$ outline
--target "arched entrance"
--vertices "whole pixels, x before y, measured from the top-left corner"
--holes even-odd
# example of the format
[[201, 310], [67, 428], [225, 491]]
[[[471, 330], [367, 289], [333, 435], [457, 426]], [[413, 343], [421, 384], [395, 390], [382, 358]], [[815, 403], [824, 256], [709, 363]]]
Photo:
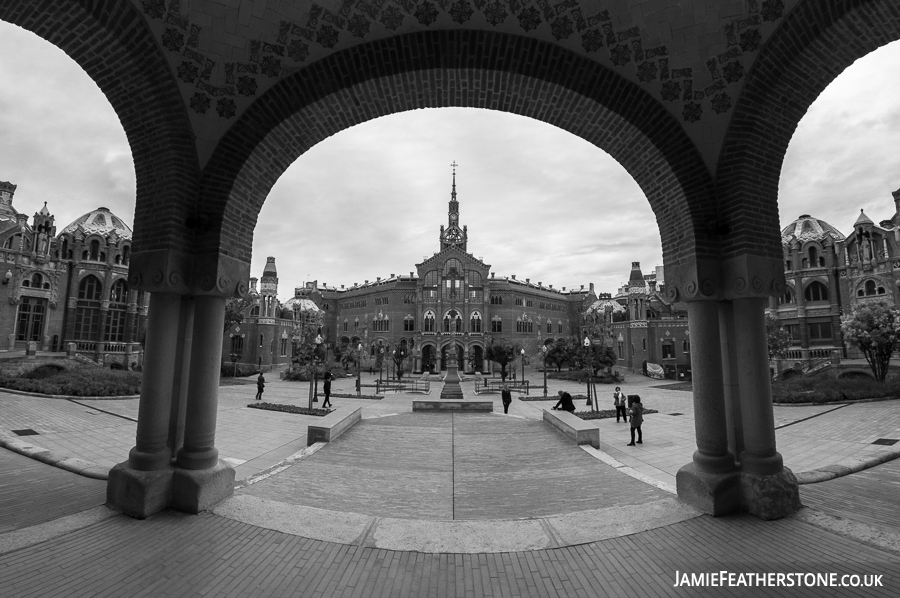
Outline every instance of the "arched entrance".
[[421, 364], [421, 368], [423, 372], [427, 372], [434, 373], [436, 366], [435, 347], [431, 344], [427, 344], [422, 347]]
[[462, 345], [454, 343], [445, 345], [441, 349], [441, 371], [446, 371], [447, 367], [447, 361], [448, 355], [452, 355], [455, 351], [457, 363], [457, 367], [462, 371], [464, 360], [464, 351]]
[[[643, 19], [644, 2], [623, 0], [600, 12], [578, 1], [558, 8], [551, 42], [539, 10], [514, 19], [504, 2], [483, 16], [513, 33], [482, 29], [483, 21], [446, 14], [441, 31], [428, 28], [433, 22], [410, 12], [388, 22], [407, 33], [389, 34], [359, 13], [351, 30], [319, 29], [311, 52], [308, 32], [274, 8], [242, 32], [229, 31], [200, 5], [181, 15], [178, 3], [101, 1], [94, 2], [24, 0], [0, 3], [0, 19], [21, 25], [62, 48], [97, 82], [118, 114], [132, 148], [138, 183], [129, 287], [151, 292], [144, 372], [135, 447], [109, 477], [110, 505], [139, 518], [172, 506], [196, 513], [231, 493], [234, 471], [219, 460], [215, 442], [218, 374], [225, 297], [246, 293], [255, 218], [271, 186], [291, 163], [319, 141], [347, 127], [393, 112], [439, 106], [466, 106], [513, 112], [557, 126], [608, 152], [632, 175], [645, 193], [660, 226], [668, 297], [688, 304], [698, 451], [677, 477], [679, 496], [715, 515], [744, 508], [765, 518], [780, 517], [798, 506], [796, 481], [776, 451], [763, 316], [766, 298], [784, 292], [777, 205], [777, 184], [784, 152], [801, 116], [826, 85], [858, 57], [900, 36], [900, 6], [891, 1], [799, 0], [795, 2], [751, 2], [720, 14], [684, 2], [672, 17], [705, 25], [676, 42], [671, 22]], [[234, 81], [235, 71], [248, 64], [265, 74]], [[722, 48], [715, 57], [671, 48]], [[235, 38], [224, 55], [209, 39]]]
[[484, 351], [482, 345], [475, 345], [470, 350], [472, 357], [472, 362], [469, 369], [473, 371], [483, 373], [485, 369], [484, 366]]

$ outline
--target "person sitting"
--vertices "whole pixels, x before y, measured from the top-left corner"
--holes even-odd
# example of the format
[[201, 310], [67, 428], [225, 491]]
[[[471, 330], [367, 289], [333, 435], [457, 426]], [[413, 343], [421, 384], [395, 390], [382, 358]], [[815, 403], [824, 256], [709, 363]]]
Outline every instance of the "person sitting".
[[551, 408], [555, 410], [559, 409], [567, 411], [571, 413], [575, 413], [575, 408], [572, 397], [569, 393], [562, 390], [559, 390], [558, 394], [560, 398], [556, 405]]

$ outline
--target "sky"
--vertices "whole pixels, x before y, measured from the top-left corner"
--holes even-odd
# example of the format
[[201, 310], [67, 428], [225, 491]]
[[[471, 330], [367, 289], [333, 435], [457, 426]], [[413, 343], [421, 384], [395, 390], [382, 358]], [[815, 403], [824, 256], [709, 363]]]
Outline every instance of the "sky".
[[[279, 275], [279, 295], [283, 300], [308, 279], [338, 287], [415, 271], [415, 264], [439, 250], [439, 226], [446, 224], [454, 161], [461, 223], [468, 226], [468, 251], [488, 264], [498, 277], [511, 275], [571, 289], [594, 282], [597, 292], [615, 292], [628, 278], [632, 261], [639, 261], [645, 274], [662, 263], [659, 233], [652, 210], [634, 180], [605, 152], [562, 130], [524, 117], [486, 110], [445, 108], [407, 112], [370, 121], [327, 138], [298, 159], [273, 187], [260, 214], [254, 239], [251, 276], [260, 276], [268, 255], [275, 257]], [[13, 206], [30, 216], [47, 203], [59, 230], [95, 207], [106, 206], [129, 224], [133, 222], [135, 179], [130, 149], [118, 119], [100, 90], [67, 55], [29, 32], [0, 21], [0, 180], [18, 184]], [[876, 222], [894, 215], [891, 192], [900, 186], [900, 152], [894, 151], [900, 128], [900, 103], [891, 74], [900, 72], [900, 44], [893, 43], [856, 62], [823, 92], [799, 125], [787, 153], [780, 182], [779, 209], [783, 227], [804, 213], [826, 221], [847, 234], [862, 208]]]

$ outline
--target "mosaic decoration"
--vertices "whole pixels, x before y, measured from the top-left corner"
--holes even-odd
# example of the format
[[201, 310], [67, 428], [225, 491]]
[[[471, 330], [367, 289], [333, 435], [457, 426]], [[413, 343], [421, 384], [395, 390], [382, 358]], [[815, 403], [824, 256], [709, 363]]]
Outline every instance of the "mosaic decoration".
[[388, 0], [343, 0], [339, 8], [333, 10], [315, 3], [299, 22], [281, 21], [276, 39], [251, 39], [248, 62], [228, 62], [223, 65], [226, 74], [224, 86], [210, 80], [216, 64], [198, 51], [201, 28], [181, 13], [181, 0], [141, 0], [140, 5], [145, 16], [162, 23], [159, 42], [166, 51], [179, 56], [176, 78], [193, 89], [189, 107], [198, 114], [207, 114], [215, 99], [218, 118], [235, 118], [240, 106], [234, 100], [255, 96], [266, 78], [267, 84], [306, 65], [314, 47], [330, 50], [362, 40], [380, 28], [395, 32], [406, 23], [430, 27], [443, 18], [460, 25], [481, 21], [493, 27], [515, 25], [523, 34], [541, 29], [557, 41], [578, 44], [587, 55], [605, 59], [626, 77], [635, 80], [667, 104], [681, 103], [680, 115], [685, 123], [700, 122], [706, 114], [719, 115], [729, 112], [735, 105], [728, 87], [742, 81], [746, 74], [744, 54], [758, 52], [763, 40], [761, 26], [784, 18], [785, 0], [746, 0], [747, 15], [726, 22], [722, 32], [728, 50], [708, 60], [702, 72], [705, 87], [701, 89], [695, 83], [698, 74], [694, 68], [670, 64], [667, 46], [645, 48], [640, 27], [617, 29], [607, 8], [585, 15], [579, 0]]

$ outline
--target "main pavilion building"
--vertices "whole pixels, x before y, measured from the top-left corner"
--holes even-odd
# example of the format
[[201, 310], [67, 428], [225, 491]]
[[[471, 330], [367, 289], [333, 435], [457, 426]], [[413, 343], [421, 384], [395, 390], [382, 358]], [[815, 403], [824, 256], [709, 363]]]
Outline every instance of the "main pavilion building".
[[251, 292], [255, 300], [242, 323], [230, 327], [223, 344], [223, 359], [265, 365], [288, 363], [300, 340], [298, 331], [300, 319], [312, 312], [321, 314], [321, 335], [326, 345], [362, 345], [370, 357], [403, 349], [411, 358], [403, 366], [416, 372], [445, 369], [448, 352], [455, 352], [463, 371], [489, 372], [490, 364], [485, 358], [486, 349], [494, 339], [501, 338], [521, 344], [528, 357], [538, 354], [541, 346], [561, 337], [581, 337], [583, 313], [597, 299], [592, 284], [575, 289], [558, 288], [526, 278], [496, 276], [488, 265], [468, 251], [468, 227], [460, 225], [454, 169], [447, 225], [440, 227], [439, 251], [419, 264], [407, 275], [393, 275], [345, 288], [309, 282], [295, 289], [294, 296], [283, 304], [277, 301], [278, 280], [274, 257], [269, 257], [260, 281], [251, 278]]

